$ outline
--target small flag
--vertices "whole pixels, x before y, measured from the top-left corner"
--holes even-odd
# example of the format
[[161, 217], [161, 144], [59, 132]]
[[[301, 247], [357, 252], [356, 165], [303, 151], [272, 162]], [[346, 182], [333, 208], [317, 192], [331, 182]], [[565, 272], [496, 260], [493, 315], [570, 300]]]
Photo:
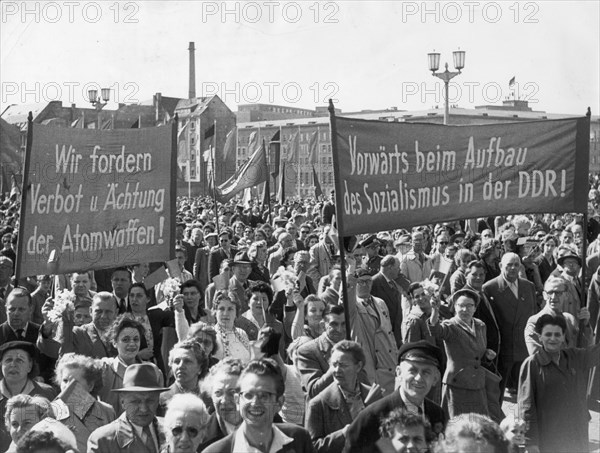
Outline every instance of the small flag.
[[206, 161], [206, 168], [210, 171], [212, 171], [213, 167], [213, 158], [212, 147], [210, 147], [210, 148], [203, 152], [203, 159], [205, 163]]
[[297, 162], [298, 160], [299, 144], [299, 132], [296, 132], [288, 143], [287, 160], [287, 162]]
[[235, 127], [227, 134], [223, 152], [223, 160], [226, 160], [229, 155], [233, 154], [235, 159], [236, 154], [237, 140], [237, 127]]
[[317, 173], [315, 168], [313, 164], [313, 182], [315, 190], [315, 198], [322, 197], [323, 195], [322, 188], [321, 188]]
[[249, 138], [248, 147], [248, 155], [251, 155], [255, 150], [258, 144], [258, 135], [256, 131], [252, 132]]
[[309, 144], [308, 164], [314, 164], [318, 163], [317, 151], [318, 143], [318, 130], [312, 134]]
[[269, 145], [269, 149], [270, 159], [269, 158], [271, 174], [273, 178], [277, 178], [279, 174], [281, 148], [280, 135], [280, 130], [278, 130], [273, 136], [270, 141]]
[[21, 191], [17, 182], [14, 172], [11, 176], [11, 189], [10, 194], [9, 196], [10, 200], [15, 201], [20, 196], [21, 192]]
[[114, 129], [113, 122], [114, 118], [112, 117], [105, 121], [104, 121], [101, 127], [102, 130], [107, 130]]
[[285, 201], [285, 161], [281, 160], [279, 172], [280, 177], [279, 179], [279, 183], [277, 195], [277, 200], [279, 204], [283, 204]]
[[266, 162], [266, 155], [261, 145], [252, 155], [248, 161], [244, 165], [237, 169], [233, 176], [216, 188], [216, 198], [223, 202], [230, 200], [236, 194], [249, 187], [253, 187], [265, 181], [268, 176], [268, 172]]
[[509, 88], [512, 88], [515, 84], [515, 76], [514, 76], [510, 79], [509, 84]]
[[181, 135], [182, 135], [189, 124], [190, 122], [190, 120], [188, 120], [179, 131], [178, 134], [178, 140], [180, 139]]
[[211, 137], [215, 134], [215, 125], [214, 123], [205, 131], [204, 135], [204, 139], [207, 139]]

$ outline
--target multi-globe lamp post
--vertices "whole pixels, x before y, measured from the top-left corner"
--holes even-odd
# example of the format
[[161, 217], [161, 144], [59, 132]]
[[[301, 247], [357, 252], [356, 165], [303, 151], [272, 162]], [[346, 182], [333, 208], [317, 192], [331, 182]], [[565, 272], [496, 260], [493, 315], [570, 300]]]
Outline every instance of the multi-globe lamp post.
[[98, 97], [98, 92], [96, 89], [92, 89], [88, 90], [88, 100], [95, 108], [98, 113], [97, 116], [97, 129], [100, 130], [102, 126], [101, 122], [101, 118], [100, 111], [106, 106], [110, 99], [110, 88], [101, 88], [101, 97]]
[[429, 70], [432, 70], [432, 75], [439, 78], [444, 82], [445, 90], [445, 100], [444, 121], [444, 125], [449, 124], [449, 81], [460, 74], [465, 65], [465, 60], [466, 52], [464, 51], [458, 50], [453, 52], [454, 67], [458, 70], [456, 71], [448, 71], [448, 63], [445, 63], [445, 72], [438, 72], [440, 60], [440, 53], [433, 52], [428, 54]]

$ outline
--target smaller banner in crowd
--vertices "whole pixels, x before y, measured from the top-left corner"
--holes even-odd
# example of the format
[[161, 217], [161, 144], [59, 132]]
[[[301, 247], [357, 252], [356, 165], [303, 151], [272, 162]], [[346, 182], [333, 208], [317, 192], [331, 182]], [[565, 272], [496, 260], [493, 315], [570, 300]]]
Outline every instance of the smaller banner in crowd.
[[332, 129], [336, 132], [337, 162], [335, 169], [336, 186], [344, 203], [337, 209], [343, 217], [344, 235], [372, 232], [461, 219], [505, 214], [547, 212], [585, 212], [587, 199], [589, 156], [589, 118], [580, 118], [471, 126], [451, 126], [411, 123], [394, 123], [333, 117]]
[[25, 164], [17, 270], [19, 276], [53, 273], [60, 274], [80, 270], [108, 268], [144, 262], [169, 260], [174, 240], [175, 198], [174, 183], [176, 151], [173, 147], [173, 128], [169, 126], [138, 129], [120, 129], [104, 131], [54, 127], [29, 123], [33, 128]]
[[216, 188], [215, 198], [223, 204], [245, 189], [254, 187], [266, 181], [269, 176], [265, 152], [263, 146], [259, 146], [245, 163], [236, 170], [235, 174], [222, 184]]

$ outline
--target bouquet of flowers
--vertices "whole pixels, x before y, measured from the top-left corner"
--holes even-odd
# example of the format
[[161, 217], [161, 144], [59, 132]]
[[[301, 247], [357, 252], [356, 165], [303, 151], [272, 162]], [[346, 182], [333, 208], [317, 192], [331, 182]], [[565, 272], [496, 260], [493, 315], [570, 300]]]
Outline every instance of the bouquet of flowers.
[[428, 279], [426, 279], [421, 282], [421, 284], [425, 292], [429, 297], [433, 297], [439, 294], [439, 286]]
[[166, 303], [170, 306], [172, 302], [176, 295], [180, 294], [180, 290], [181, 282], [176, 278], [167, 278], [162, 284], [162, 290]]
[[70, 290], [64, 289], [59, 293], [55, 296], [53, 308], [48, 312], [48, 319], [52, 322], [56, 322], [60, 320], [66, 311], [74, 313], [75, 309], [75, 296]]
[[293, 289], [297, 287], [298, 277], [294, 272], [286, 270], [280, 270], [279, 275], [280, 283], [285, 290]]

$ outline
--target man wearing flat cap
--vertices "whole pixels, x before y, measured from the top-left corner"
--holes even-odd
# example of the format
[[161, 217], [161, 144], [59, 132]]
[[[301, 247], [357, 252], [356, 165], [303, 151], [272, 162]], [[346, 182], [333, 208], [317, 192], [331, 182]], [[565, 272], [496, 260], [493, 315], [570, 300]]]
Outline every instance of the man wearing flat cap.
[[391, 393], [394, 389], [394, 371], [398, 358], [398, 350], [392, 327], [392, 323], [388, 308], [382, 299], [372, 296], [371, 292], [373, 283], [372, 278], [367, 269], [358, 269], [356, 273], [348, 276], [348, 306], [351, 334], [352, 339], [360, 343], [364, 350], [366, 357], [364, 368], [370, 382], [379, 384], [386, 392]]
[[88, 453], [158, 453], [164, 440], [156, 415], [159, 403], [159, 394], [170, 389], [161, 386], [156, 367], [148, 363], [131, 364], [125, 371], [123, 381], [123, 387], [112, 391], [120, 394], [121, 404], [125, 409], [122, 415], [115, 421], [94, 431], [88, 439]]
[[380, 270], [382, 257], [379, 254], [379, 249], [381, 244], [376, 235], [370, 235], [359, 243], [359, 246], [365, 250], [365, 254], [363, 258], [363, 262], [361, 267], [369, 272], [369, 275], [374, 276]]
[[399, 350], [400, 362], [396, 369], [399, 386], [395, 391], [365, 408], [350, 425], [347, 431], [344, 453], [370, 453], [376, 451], [376, 442], [380, 438], [379, 425], [380, 419], [387, 416], [392, 410], [401, 407], [412, 413], [422, 415], [428, 419], [435, 433], [439, 434], [444, 431], [447, 419], [441, 407], [425, 397], [429, 391], [440, 379], [440, 369], [442, 361], [442, 351], [436, 346], [423, 340], [418, 342], [404, 344]]
[[573, 251], [568, 250], [563, 254], [559, 254], [557, 261], [558, 265], [562, 268], [562, 273], [559, 275], [566, 281], [565, 298], [563, 311], [572, 314], [576, 319], [579, 315], [579, 312], [582, 305], [583, 297], [583, 287], [580, 276], [579, 276], [582, 265], [582, 259]]
[[235, 256], [231, 265], [232, 273], [233, 274], [229, 281], [229, 291], [235, 294], [241, 306], [240, 313], [243, 313], [249, 309], [247, 291], [250, 286], [251, 281], [247, 280], [252, 270], [252, 262], [247, 253], [248, 252], [238, 252]]

